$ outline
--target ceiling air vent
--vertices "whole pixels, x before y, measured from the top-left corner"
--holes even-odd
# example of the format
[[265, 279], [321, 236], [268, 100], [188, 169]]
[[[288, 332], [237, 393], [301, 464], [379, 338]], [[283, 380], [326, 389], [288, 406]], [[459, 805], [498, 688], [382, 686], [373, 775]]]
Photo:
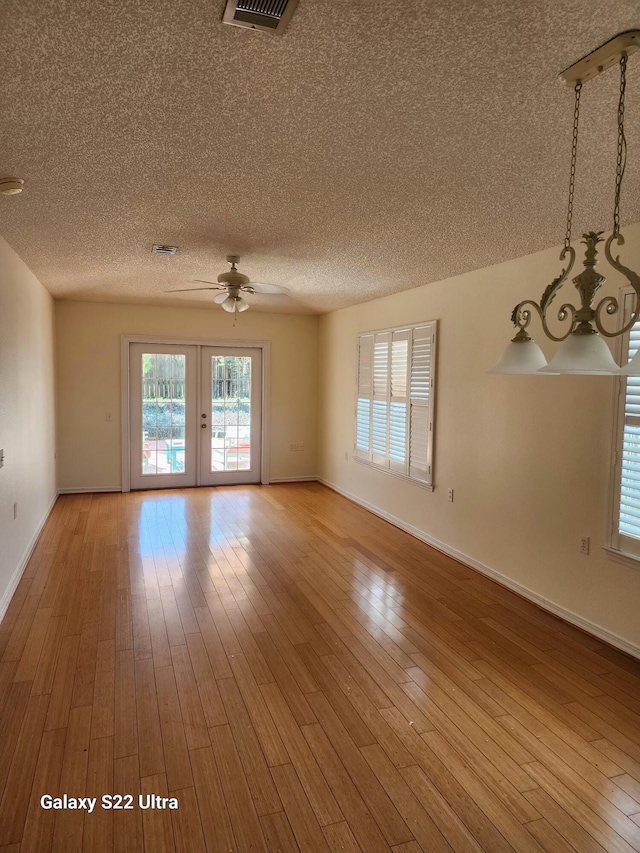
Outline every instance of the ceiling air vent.
[[286, 28], [297, 4], [298, 0], [228, 0], [223, 17], [223, 23], [280, 35]]
[[178, 246], [173, 246], [157, 244], [154, 244], [152, 250], [153, 254], [164, 255], [175, 255], [178, 250]]

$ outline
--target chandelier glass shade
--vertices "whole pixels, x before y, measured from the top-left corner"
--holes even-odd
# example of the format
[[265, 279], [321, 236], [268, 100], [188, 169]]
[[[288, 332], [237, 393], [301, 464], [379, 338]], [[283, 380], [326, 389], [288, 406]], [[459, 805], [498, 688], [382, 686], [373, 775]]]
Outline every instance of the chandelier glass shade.
[[[627, 145], [624, 128], [624, 117], [627, 61], [629, 54], [640, 48], [640, 31], [631, 31], [617, 36], [565, 71], [561, 76], [568, 83], [573, 84], [575, 94], [570, 176], [565, 239], [559, 260], [568, 262], [556, 279], [547, 286], [539, 302], [530, 299], [522, 300], [512, 311], [511, 320], [518, 331], [498, 363], [488, 372], [495, 374], [571, 374], [640, 376], [640, 359], [637, 355], [622, 369], [616, 363], [604, 338], [615, 338], [627, 333], [640, 318], [640, 276], [621, 262], [619, 256], [612, 253], [612, 244], [624, 245], [624, 240], [620, 231], [620, 197], [626, 162]], [[617, 115], [618, 141], [617, 148], [613, 224], [612, 232], [605, 241], [601, 232], [592, 231], [582, 235], [584, 250], [583, 270], [572, 279], [579, 296], [579, 306], [567, 301], [560, 305], [556, 317], [562, 331], [556, 335], [549, 327], [550, 307], [574, 268], [576, 253], [571, 243], [571, 235], [582, 83], [618, 63], [620, 70], [620, 84]], [[617, 299], [607, 295], [594, 305], [596, 295], [607, 279], [597, 271], [598, 245], [603, 242], [607, 263], [625, 278], [635, 292], [635, 302], [632, 316], [617, 328], [608, 328], [604, 319], [618, 314], [620, 307]], [[539, 318], [545, 337], [561, 344], [548, 365], [542, 351], [529, 335], [528, 329], [535, 314]]]
[[547, 365], [546, 359], [541, 349], [532, 339], [527, 337], [519, 340], [514, 340], [508, 344], [498, 363], [487, 373], [502, 374], [527, 374], [536, 373]]

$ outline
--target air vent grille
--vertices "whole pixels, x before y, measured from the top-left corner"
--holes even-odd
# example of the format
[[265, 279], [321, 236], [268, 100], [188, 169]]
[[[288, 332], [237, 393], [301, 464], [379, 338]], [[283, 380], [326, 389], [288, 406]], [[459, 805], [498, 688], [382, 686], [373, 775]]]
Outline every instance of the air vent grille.
[[178, 250], [177, 246], [164, 245], [160, 244], [154, 244], [152, 250], [153, 254], [164, 255], [175, 255]]
[[237, 0], [237, 10], [273, 17], [279, 20], [282, 16], [288, 4], [288, 0]]
[[298, 0], [228, 0], [223, 19], [224, 23], [274, 34], [282, 34], [290, 19]]

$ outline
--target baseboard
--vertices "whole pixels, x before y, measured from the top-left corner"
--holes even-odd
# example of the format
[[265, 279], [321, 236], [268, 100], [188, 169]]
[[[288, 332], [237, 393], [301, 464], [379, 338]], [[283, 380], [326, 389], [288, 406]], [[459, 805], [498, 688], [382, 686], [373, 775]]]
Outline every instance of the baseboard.
[[300, 477], [293, 477], [275, 478], [271, 477], [269, 480], [269, 484], [287, 483], [300, 482], [318, 482], [319, 478], [316, 476], [302, 476]]
[[0, 622], [2, 621], [15, 591], [36, 545], [45, 524], [53, 508], [58, 497], [57, 491], [53, 497], [26, 549], [0, 601]]
[[386, 512], [318, 476], [319, 482], [376, 515], [438, 550], [487, 576], [556, 616], [629, 655], [640, 660], [640, 646], [634, 644], [603, 627], [544, 597], [527, 587], [433, 537], [416, 527]]
[[121, 486], [114, 486], [112, 487], [85, 487], [63, 488], [59, 489], [59, 494], [79, 494], [102, 493], [122, 492]]

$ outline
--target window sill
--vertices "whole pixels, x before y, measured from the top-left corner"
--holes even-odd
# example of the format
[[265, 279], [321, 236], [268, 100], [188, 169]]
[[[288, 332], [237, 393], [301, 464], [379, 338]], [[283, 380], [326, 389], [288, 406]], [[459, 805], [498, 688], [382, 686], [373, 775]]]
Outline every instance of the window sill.
[[395, 471], [392, 471], [376, 464], [352, 455], [352, 459], [356, 462], [371, 469], [407, 482], [429, 491], [434, 491], [434, 485], [416, 479]]
[[613, 560], [637, 571], [640, 571], [640, 557], [608, 546], [603, 546], [603, 549], [609, 558]]

